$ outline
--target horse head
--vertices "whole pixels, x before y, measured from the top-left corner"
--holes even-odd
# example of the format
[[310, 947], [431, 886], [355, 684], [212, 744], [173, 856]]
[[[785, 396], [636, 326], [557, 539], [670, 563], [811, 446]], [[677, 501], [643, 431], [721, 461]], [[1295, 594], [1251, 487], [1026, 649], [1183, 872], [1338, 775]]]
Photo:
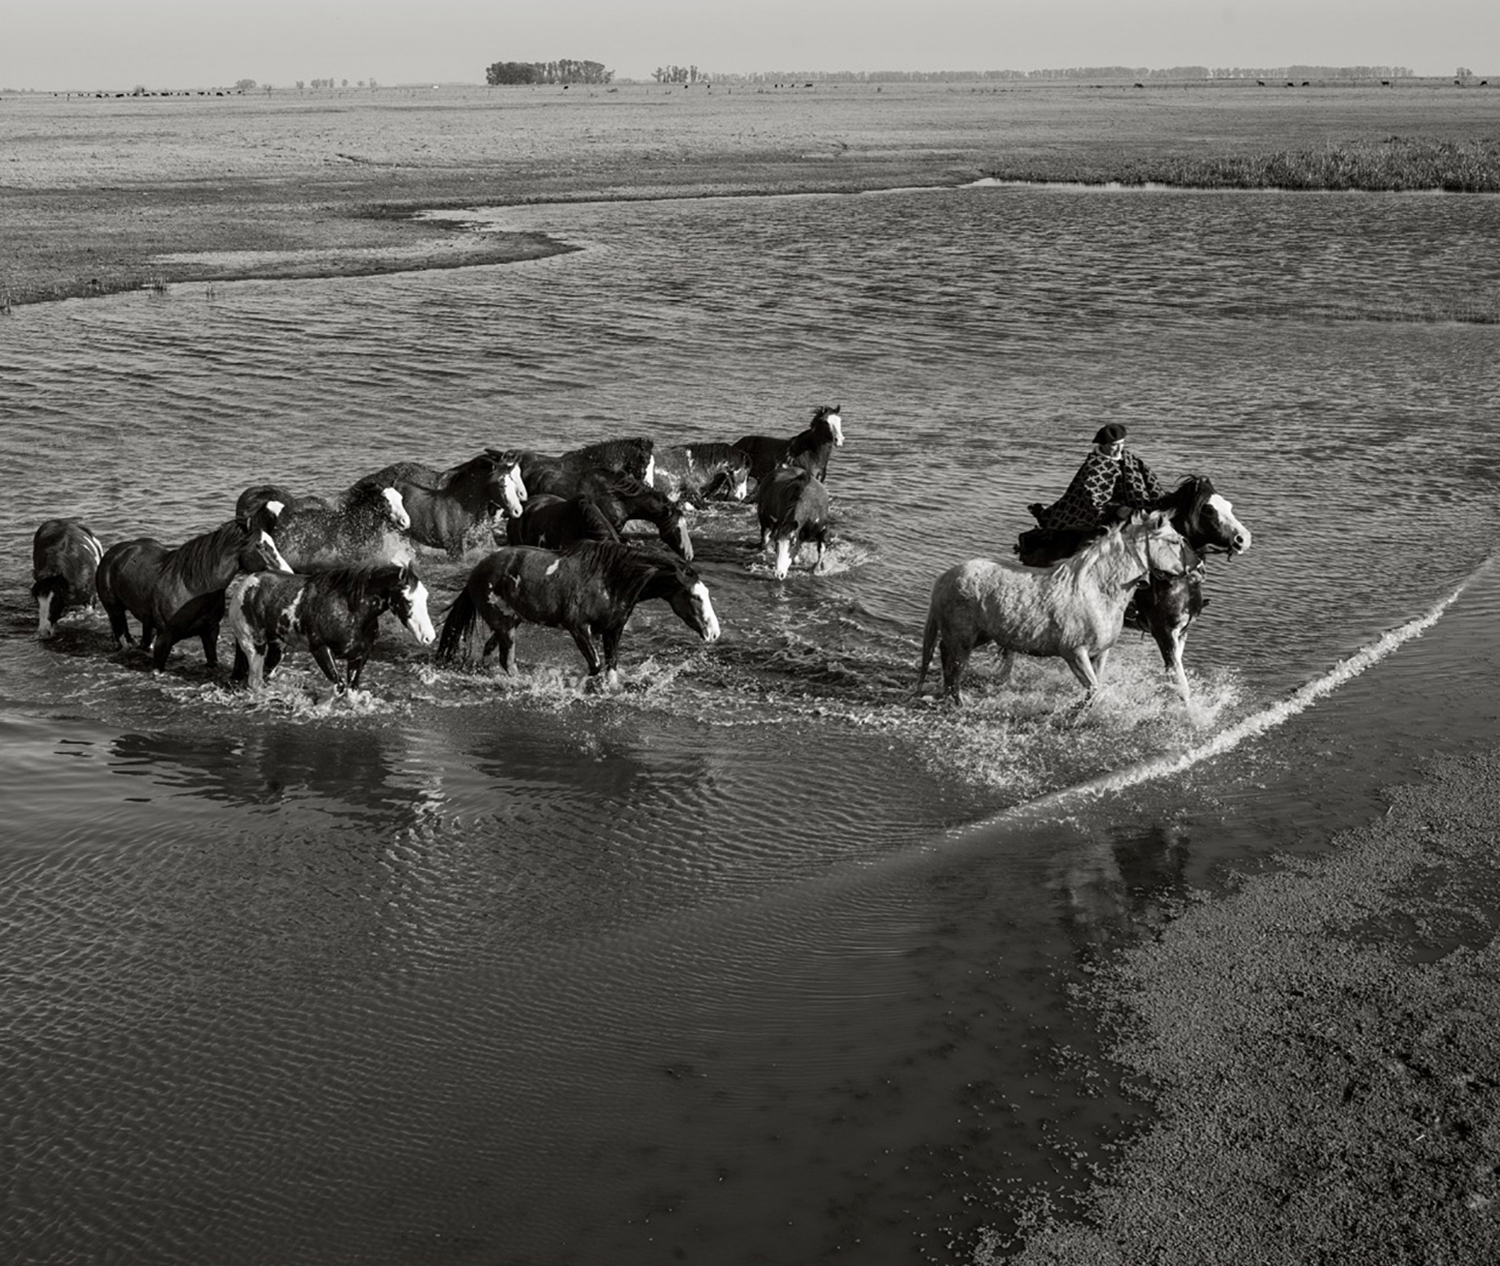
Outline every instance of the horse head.
[[664, 543], [687, 562], [693, 560], [693, 547], [685, 516], [680, 506], [669, 502], [666, 510], [658, 521], [658, 533]]
[[1132, 513], [1130, 517], [1117, 531], [1142, 547], [1142, 559], [1146, 572], [1180, 575], [1191, 571], [1200, 565], [1200, 560], [1187, 540], [1173, 525], [1170, 512], [1165, 510], [1140, 510]]
[[835, 446], [843, 447], [844, 441], [842, 429], [841, 405], [830, 406], [822, 406], [815, 412], [811, 426], [814, 432], [826, 431]]
[[1171, 512], [1174, 524], [1195, 550], [1222, 552], [1232, 557], [1245, 552], [1252, 544], [1252, 533], [1234, 514], [1231, 502], [1216, 490], [1211, 480], [1204, 476], [1189, 476], [1174, 492], [1156, 503], [1158, 508]]
[[502, 507], [510, 518], [519, 518], [528, 495], [521, 469], [522, 458], [520, 453], [508, 450], [485, 449], [486, 455], [492, 459], [494, 467], [487, 489], [490, 502], [493, 506]]
[[259, 528], [247, 528], [238, 556], [239, 570], [243, 572], [272, 571], [292, 573], [293, 569], [282, 555], [269, 531], [263, 527]]
[[660, 555], [659, 579], [666, 581], [666, 591], [653, 595], [663, 597], [682, 621], [706, 643], [712, 643], [720, 637], [721, 629], [707, 587], [697, 572], [683, 560], [667, 555]]
[[428, 608], [428, 590], [413, 565], [407, 564], [388, 568], [392, 574], [387, 582], [386, 595], [389, 609], [421, 645], [429, 645], [437, 639]]
[[411, 520], [400, 491], [396, 487], [392, 486], [381, 489], [381, 495], [385, 504], [387, 517], [398, 530], [407, 531], [411, 526]]

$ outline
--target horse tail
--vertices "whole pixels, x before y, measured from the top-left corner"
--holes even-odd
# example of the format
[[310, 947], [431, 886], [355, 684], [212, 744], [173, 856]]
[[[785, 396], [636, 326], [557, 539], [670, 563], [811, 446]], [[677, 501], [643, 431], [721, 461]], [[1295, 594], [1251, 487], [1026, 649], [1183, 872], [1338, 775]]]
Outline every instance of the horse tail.
[[934, 599], [930, 606], [924, 632], [923, 645], [918, 677], [914, 693], [920, 696], [930, 664], [931, 659], [938, 635], [940, 620], [938, 606], [934, 594]]
[[434, 658], [440, 662], [449, 662], [468, 637], [477, 617], [477, 606], [466, 587], [454, 601], [445, 618]]

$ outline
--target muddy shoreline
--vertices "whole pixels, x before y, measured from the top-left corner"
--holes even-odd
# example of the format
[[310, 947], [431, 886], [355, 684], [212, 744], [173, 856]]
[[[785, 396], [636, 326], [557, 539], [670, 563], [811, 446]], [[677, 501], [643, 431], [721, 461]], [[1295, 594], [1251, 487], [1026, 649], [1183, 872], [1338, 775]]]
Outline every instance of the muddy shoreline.
[[1500, 750], [1435, 761], [1421, 782], [1394, 788], [1385, 817], [1340, 837], [1328, 858], [1238, 880], [1236, 892], [1189, 907], [1151, 943], [1128, 951], [1102, 972], [1085, 1003], [1105, 1016], [1117, 1038], [1111, 1055], [1158, 1109], [1158, 1121], [1125, 1147], [1119, 1165], [1100, 1172], [1078, 1216], [1056, 1217], [1039, 1204], [1024, 1243], [991, 1243], [979, 1260], [1045, 1266], [1152, 1263], [1469, 1263], [1493, 1260], [1500, 1241], [1500, 908]]

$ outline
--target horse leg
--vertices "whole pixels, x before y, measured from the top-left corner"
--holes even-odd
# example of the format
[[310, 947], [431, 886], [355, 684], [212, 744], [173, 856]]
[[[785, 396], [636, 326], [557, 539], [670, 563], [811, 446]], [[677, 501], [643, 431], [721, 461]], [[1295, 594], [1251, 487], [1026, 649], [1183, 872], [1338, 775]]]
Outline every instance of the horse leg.
[[594, 642], [591, 630], [587, 625], [570, 629], [575, 642], [588, 664], [590, 678], [597, 678], [601, 676], [604, 666], [604, 662]]
[[151, 646], [152, 662], [153, 670], [159, 672], [165, 668], [173, 643], [171, 635], [164, 629], [154, 640]]
[[969, 645], [959, 645], [944, 637], [940, 642], [939, 649], [944, 680], [944, 691], [956, 706], [962, 706], [960, 682], [972, 649]]
[[263, 669], [263, 680], [269, 680], [276, 670], [283, 656], [284, 646], [280, 640], [271, 640], [264, 650]]
[[349, 657], [346, 662], [347, 677], [349, 689], [357, 689], [366, 660], [366, 656], [362, 654], [356, 654]]
[[334, 685], [337, 692], [341, 694], [345, 692], [348, 686], [335, 661], [332, 652], [326, 644], [320, 644], [309, 647], [315, 661], [322, 672]]
[[111, 633], [119, 650], [134, 644], [135, 640], [128, 629], [127, 612], [124, 603], [110, 600], [103, 603], [110, 625]]
[[997, 645], [997, 651], [999, 655], [1001, 666], [996, 685], [1006, 685], [1009, 681], [1014, 667], [1015, 657], [1014, 651]]
[[1077, 647], [1064, 656], [1065, 660], [1075, 676], [1084, 687], [1088, 694], [1092, 695], [1098, 687], [1098, 680], [1086, 647]]

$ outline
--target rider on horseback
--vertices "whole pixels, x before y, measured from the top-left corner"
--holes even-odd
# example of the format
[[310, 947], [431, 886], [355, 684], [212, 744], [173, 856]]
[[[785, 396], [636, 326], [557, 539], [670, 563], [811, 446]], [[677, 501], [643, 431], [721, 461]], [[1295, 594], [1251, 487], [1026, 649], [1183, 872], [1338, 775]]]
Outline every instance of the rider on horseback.
[[1110, 423], [1100, 429], [1094, 438], [1094, 446], [1080, 467], [1063, 496], [1049, 508], [1034, 502], [1029, 508], [1042, 528], [1050, 530], [1094, 530], [1107, 520], [1109, 508], [1118, 505], [1134, 508], [1148, 507], [1160, 499], [1163, 493], [1159, 479], [1140, 457], [1125, 448], [1126, 427], [1119, 423]]

